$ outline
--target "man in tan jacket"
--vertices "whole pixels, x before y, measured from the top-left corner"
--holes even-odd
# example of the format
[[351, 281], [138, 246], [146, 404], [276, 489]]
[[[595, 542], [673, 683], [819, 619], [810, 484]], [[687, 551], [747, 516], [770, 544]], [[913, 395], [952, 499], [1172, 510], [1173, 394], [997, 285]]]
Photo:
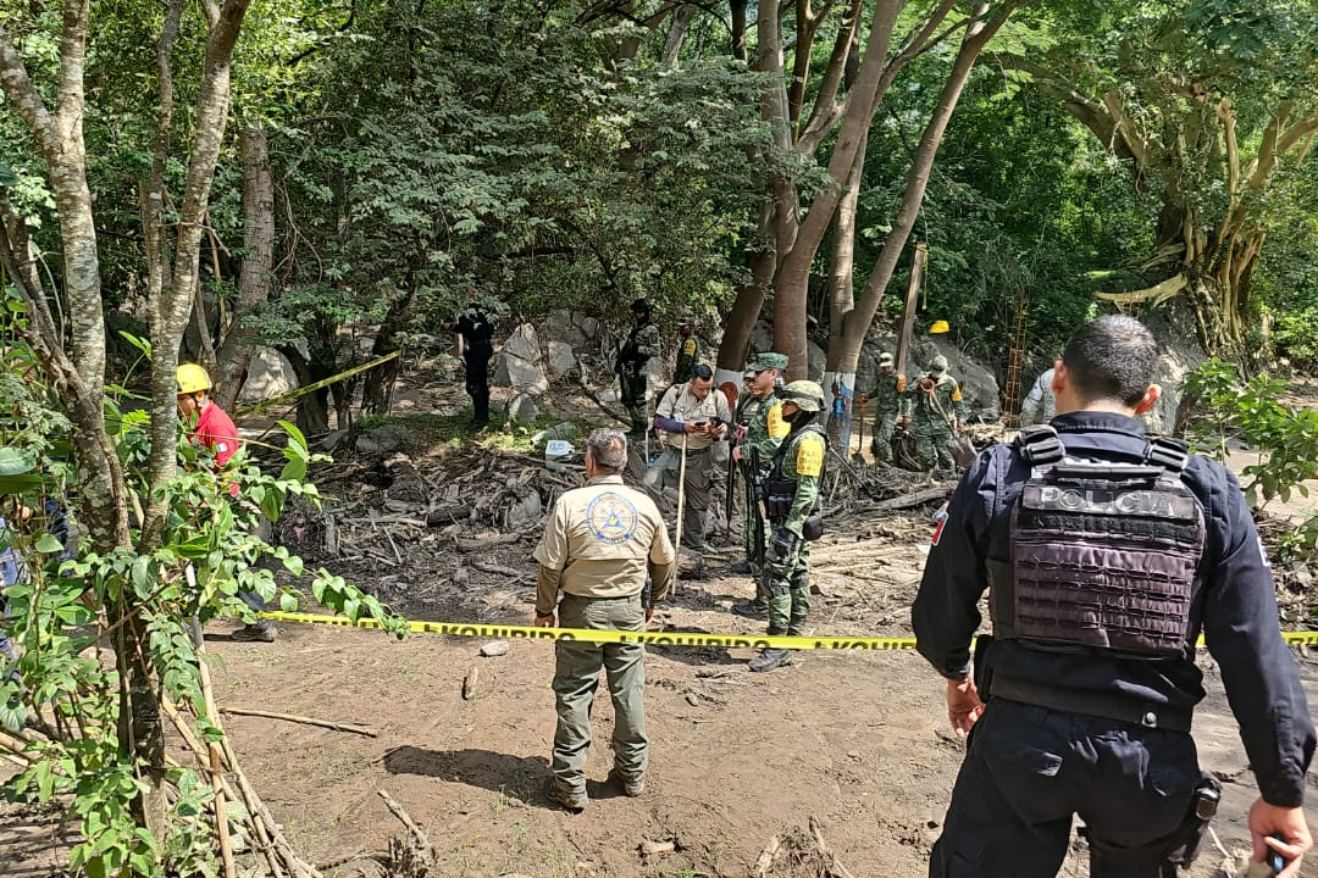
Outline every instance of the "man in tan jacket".
[[[539, 563], [535, 625], [642, 632], [656, 604], [667, 596], [674, 570], [675, 552], [656, 504], [642, 492], [624, 485], [620, 474], [627, 461], [627, 441], [621, 431], [602, 429], [590, 434], [586, 451], [587, 485], [564, 493], [556, 503], [534, 557]], [[556, 643], [556, 669], [553, 682], [558, 716], [548, 797], [572, 813], [579, 813], [588, 805], [584, 771], [591, 738], [590, 713], [600, 669], [604, 667], [616, 716], [613, 743], [616, 763], [610, 776], [629, 797], [642, 795], [648, 754], [644, 717], [644, 646], [640, 644], [596, 644], [562, 640]], [[644, 599], [647, 571], [652, 581], [652, 592]]]

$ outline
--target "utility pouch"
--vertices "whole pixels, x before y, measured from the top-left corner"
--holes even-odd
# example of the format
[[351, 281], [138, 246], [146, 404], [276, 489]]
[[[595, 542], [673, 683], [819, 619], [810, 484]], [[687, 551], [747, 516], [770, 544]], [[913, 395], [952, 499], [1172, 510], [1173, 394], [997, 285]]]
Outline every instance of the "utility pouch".
[[763, 496], [766, 515], [770, 521], [777, 522], [786, 519], [790, 513], [795, 497], [795, 482], [775, 480], [771, 478], [765, 480], [763, 488]]
[[1208, 830], [1209, 825], [1218, 810], [1221, 794], [1221, 784], [1212, 773], [1203, 772], [1200, 783], [1195, 790], [1189, 810], [1183, 823], [1176, 833], [1176, 844], [1166, 860], [1170, 864], [1187, 867], [1195, 860]]
[[825, 531], [824, 519], [821, 513], [815, 512], [805, 519], [802, 526], [802, 534], [805, 541], [810, 542], [816, 541], [822, 537]]

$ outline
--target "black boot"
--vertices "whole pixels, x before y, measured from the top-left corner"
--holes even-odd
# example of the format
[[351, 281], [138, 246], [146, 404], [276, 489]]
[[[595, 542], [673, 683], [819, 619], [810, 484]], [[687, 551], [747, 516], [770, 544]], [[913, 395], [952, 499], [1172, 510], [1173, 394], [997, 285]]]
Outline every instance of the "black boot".
[[731, 613], [748, 618], [759, 619], [766, 618], [768, 611], [767, 605], [757, 600], [736, 603], [731, 606]]
[[762, 649], [758, 656], [749, 663], [749, 669], [753, 672], [767, 672], [791, 663], [792, 659], [791, 650], [770, 648]]

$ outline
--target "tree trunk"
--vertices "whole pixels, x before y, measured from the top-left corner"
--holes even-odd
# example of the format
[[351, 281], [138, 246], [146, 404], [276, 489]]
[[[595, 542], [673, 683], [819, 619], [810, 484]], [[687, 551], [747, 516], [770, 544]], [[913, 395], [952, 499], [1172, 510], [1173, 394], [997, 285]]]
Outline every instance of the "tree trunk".
[[[391, 304], [389, 311], [374, 341], [371, 358], [375, 359], [399, 349], [396, 340], [398, 335], [405, 327], [414, 307], [419, 291], [419, 285], [415, 279], [409, 278], [410, 289], [408, 293]], [[389, 413], [394, 385], [401, 368], [402, 356], [365, 373], [363, 384], [363, 408], [369, 413], [383, 415]]]
[[[325, 387], [299, 397], [296, 419], [297, 427], [308, 437], [319, 436], [329, 432], [329, 414], [328, 410], [329, 390]], [[304, 357], [298, 349], [291, 345], [282, 345], [277, 348], [289, 361], [297, 377], [299, 386], [307, 386], [335, 374], [333, 364], [328, 368], [314, 358]]]
[[748, 58], [746, 37], [747, 29], [747, 12], [748, 0], [730, 0], [731, 32], [731, 53], [734, 58], [745, 62]]
[[245, 319], [254, 309], [267, 301], [271, 292], [273, 249], [275, 231], [273, 182], [268, 152], [267, 132], [259, 125], [245, 127], [238, 135], [244, 170], [244, 253], [238, 288], [238, 297], [229, 331], [224, 338], [218, 354], [217, 385], [216, 398], [224, 408], [232, 408], [240, 392], [256, 346], [255, 341], [260, 332], [255, 328], [245, 325]]
[[840, 133], [829, 160], [828, 172], [835, 185], [820, 193], [815, 199], [784, 254], [774, 282], [775, 345], [790, 357], [789, 379], [806, 378], [808, 371], [806, 309], [810, 268], [832, 220], [879, 100], [879, 90], [886, 64], [892, 31], [905, 0], [881, 0], [876, 5], [867, 46], [855, 84], [850, 94]]
[[865, 338], [919, 213], [937, 151], [975, 62], [987, 43], [1006, 21], [1017, 4], [1016, 0], [1008, 0], [992, 20], [986, 20], [989, 4], [982, 0], [975, 5], [975, 21], [968, 27], [950, 73], [939, 96], [938, 103], [925, 129], [908, 175], [903, 201], [864, 290], [845, 326], [837, 353], [829, 356], [840, 371], [854, 371]]
[[717, 357], [716, 384], [731, 381], [736, 385], [740, 385], [752, 334], [761, 312], [776, 264], [776, 257], [773, 245], [773, 205], [767, 201], [763, 207], [756, 239], [761, 245], [750, 253], [749, 264], [750, 279], [739, 288], [734, 304], [724, 323], [724, 331]]
[[696, 7], [692, 5], [683, 5], [676, 12], [671, 22], [665, 45], [663, 57], [660, 67], [664, 72], [675, 68], [688, 32], [690, 24], [695, 15]]
[[[833, 234], [833, 256], [828, 285], [830, 316], [830, 353], [840, 335], [848, 314], [854, 309], [854, 256], [857, 212], [867, 144], [867, 133], [863, 138], [845, 191], [837, 209]], [[828, 426], [830, 442], [833, 447], [849, 451], [854, 399], [857, 391], [855, 370], [838, 370], [836, 363], [826, 362], [822, 384], [829, 413]]]

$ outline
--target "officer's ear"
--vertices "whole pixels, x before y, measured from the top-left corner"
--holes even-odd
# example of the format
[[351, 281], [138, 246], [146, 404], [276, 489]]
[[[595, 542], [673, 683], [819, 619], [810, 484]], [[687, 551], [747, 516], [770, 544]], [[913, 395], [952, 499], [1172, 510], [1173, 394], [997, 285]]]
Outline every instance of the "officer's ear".
[[1142, 398], [1135, 407], [1135, 413], [1137, 417], [1145, 414], [1151, 410], [1157, 403], [1161, 396], [1161, 387], [1157, 384], [1150, 384]]
[[1068, 377], [1068, 373], [1066, 365], [1060, 358], [1053, 363], [1054, 373], [1051, 384], [1051, 390], [1055, 396], [1062, 390]]

